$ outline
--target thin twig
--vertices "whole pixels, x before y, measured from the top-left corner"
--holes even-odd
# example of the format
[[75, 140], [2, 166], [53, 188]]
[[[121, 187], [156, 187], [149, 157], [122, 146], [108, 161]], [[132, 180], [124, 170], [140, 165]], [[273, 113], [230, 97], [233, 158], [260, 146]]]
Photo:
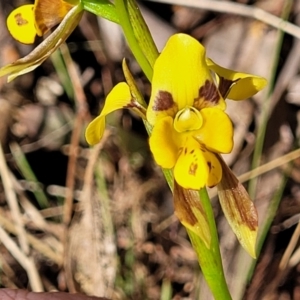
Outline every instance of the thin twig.
[[148, 1], [171, 4], [174, 5], [179, 5], [213, 11], [237, 15], [250, 18], [255, 19], [271, 26], [275, 28], [283, 31], [299, 39], [300, 39], [300, 27], [297, 26], [289, 22], [283, 20], [257, 7], [247, 6], [243, 4], [232, 2], [227, 1], [209, 0], [163, 0], [146, 0]]
[[289, 269], [287, 266], [290, 267], [289, 262], [291, 258], [291, 256], [298, 242], [300, 234], [300, 224], [299, 222], [285, 251], [283, 255], [279, 264], [278, 269], [275, 276], [272, 281], [272, 282], [267, 288], [265, 293], [265, 297], [266, 299], [271, 295], [273, 295], [275, 290], [277, 289], [280, 284], [281, 280], [284, 278], [287, 273]]
[[[81, 130], [83, 126], [85, 120], [88, 119], [89, 115], [87, 107], [87, 102], [83, 88], [80, 79], [79, 75], [75, 67], [75, 65], [71, 57], [67, 47], [64, 43], [61, 47], [62, 54], [72, 83], [73, 83], [76, 107], [76, 114], [71, 139], [69, 154], [69, 158], [67, 171], [66, 188], [66, 196], [64, 206], [63, 220], [65, 227], [63, 244], [64, 242], [64, 249], [68, 249], [67, 242], [68, 244], [67, 235], [67, 229], [70, 223], [73, 209], [73, 203], [75, 183], [76, 163], [78, 155], [78, 149], [80, 138]], [[76, 291], [74, 283], [72, 280], [72, 276], [66, 276], [67, 285], [71, 293]], [[65, 266], [66, 274], [68, 274], [68, 269], [66, 264]], [[64, 255], [67, 255], [66, 250]], [[67, 259], [64, 260], [67, 262]]]
[[4, 245], [9, 251], [11, 254], [26, 271], [28, 276], [28, 277], [32, 290], [36, 292], [40, 292], [43, 291], [43, 287], [33, 259], [32, 258], [27, 256], [21, 251], [17, 245], [0, 225], [0, 239]]
[[[58, 252], [58, 253], [54, 252], [46, 243], [40, 240], [28, 233], [26, 233], [26, 237], [29, 243], [34, 249], [53, 262], [60, 266], [62, 265], [62, 254]], [[16, 228], [14, 224], [6, 218], [4, 216], [4, 212], [0, 208], [0, 226], [1, 226], [6, 229], [9, 233], [14, 234], [16, 234]]]
[[19, 243], [22, 250], [25, 254], [29, 254], [29, 247], [26, 238], [26, 232], [24, 228], [22, 220], [22, 216], [19, 209], [17, 197], [14, 189], [12, 181], [10, 179], [10, 173], [6, 163], [5, 158], [3, 151], [2, 145], [0, 143], [0, 172], [5, 193], [6, 197], [12, 216], [13, 219], [16, 225], [17, 231], [17, 235]]
[[281, 260], [279, 266], [279, 271], [281, 271], [285, 270], [287, 266], [291, 256], [296, 246], [299, 239], [300, 233], [300, 223], [298, 223], [298, 224], [287, 247]]
[[[273, 170], [290, 162], [300, 157], [300, 149], [297, 149], [287, 154], [277, 158], [252, 170], [243, 174], [239, 176], [238, 177], [239, 181], [242, 183], [246, 182], [251, 179], [259, 176]], [[209, 192], [210, 197], [213, 197], [217, 195], [217, 193], [216, 189], [214, 189]]]
[[[10, 173], [10, 180], [12, 181], [13, 187], [19, 198], [19, 202], [23, 209], [24, 209], [25, 215], [27, 215], [36, 227], [43, 231], [48, 232], [52, 234], [58, 238], [61, 239], [61, 232], [59, 231], [55, 228], [53, 228], [57, 226], [51, 226], [54, 224], [51, 224], [44, 219], [43, 211], [48, 209], [51, 210], [51, 209], [55, 210], [57, 208], [55, 207], [50, 207], [43, 210], [39, 210], [29, 201], [27, 197], [24, 193], [24, 189], [23, 188], [19, 182], [11, 172]], [[62, 212], [62, 208], [61, 206], [61, 210]]]
[[248, 172], [247, 172], [237, 178], [242, 182], [242, 183], [259, 176], [272, 170], [288, 163], [300, 157], [300, 149], [297, 149], [273, 160]]
[[72, 213], [73, 201], [73, 196], [75, 184], [75, 174], [76, 164], [78, 153], [77, 151], [79, 143], [81, 131], [84, 122], [89, 116], [87, 105], [87, 101], [85, 95], [79, 76], [69, 52], [67, 47], [64, 43], [61, 47], [62, 54], [64, 58], [69, 75], [73, 84], [76, 106], [76, 115], [73, 128], [70, 147], [68, 167], [67, 172], [66, 187], [67, 187], [64, 207], [64, 211], [63, 220], [65, 225], [68, 226], [70, 222]]

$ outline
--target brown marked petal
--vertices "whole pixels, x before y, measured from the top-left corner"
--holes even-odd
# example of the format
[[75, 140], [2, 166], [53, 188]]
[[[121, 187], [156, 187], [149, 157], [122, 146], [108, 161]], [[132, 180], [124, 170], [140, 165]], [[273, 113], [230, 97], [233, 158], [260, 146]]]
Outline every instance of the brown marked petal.
[[206, 214], [202, 205], [199, 195], [198, 191], [185, 189], [178, 185], [176, 181], [174, 181], [174, 201], [175, 213], [178, 218], [183, 225], [193, 232], [199, 236], [204, 243], [209, 250], [211, 241], [211, 236]]
[[239, 241], [246, 251], [254, 258], [256, 258], [255, 248], [258, 228], [258, 217], [256, 209], [247, 192], [243, 186], [225, 163], [221, 157], [218, 158], [222, 166], [223, 172], [222, 180], [218, 185], [218, 191], [220, 203], [224, 213], [232, 229], [236, 235]]

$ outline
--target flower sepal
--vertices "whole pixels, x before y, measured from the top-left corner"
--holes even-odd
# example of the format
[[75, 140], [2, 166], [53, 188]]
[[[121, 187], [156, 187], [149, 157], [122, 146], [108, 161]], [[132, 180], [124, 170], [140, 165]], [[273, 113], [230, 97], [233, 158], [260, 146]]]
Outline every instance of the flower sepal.
[[200, 199], [198, 191], [183, 188], [174, 180], [174, 188], [173, 192], [174, 196], [174, 207], [175, 213], [178, 218], [183, 225], [190, 230], [200, 237], [204, 244], [205, 244], [206, 248], [210, 249], [211, 243], [211, 235], [207, 217], [203, 206]]
[[228, 222], [243, 248], [248, 252], [251, 257], [256, 258], [256, 242], [258, 230], [258, 217], [256, 209], [246, 190], [219, 155], [219, 158], [223, 171], [222, 179], [218, 185], [218, 193], [221, 206], [225, 216]]

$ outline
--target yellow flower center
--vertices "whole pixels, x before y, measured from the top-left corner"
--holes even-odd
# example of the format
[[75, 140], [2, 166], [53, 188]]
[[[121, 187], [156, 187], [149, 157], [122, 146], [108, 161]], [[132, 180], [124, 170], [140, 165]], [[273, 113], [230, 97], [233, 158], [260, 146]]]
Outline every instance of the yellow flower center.
[[192, 107], [187, 107], [183, 109], [179, 111], [178, 111], [174, 119], [174, 124], [173, 124], [176, 131], [180, 133], [183, 132], [192, 130], [196, 130], [200, 129], [203, 123], [203, 119], [201, 114], [196, 108]]

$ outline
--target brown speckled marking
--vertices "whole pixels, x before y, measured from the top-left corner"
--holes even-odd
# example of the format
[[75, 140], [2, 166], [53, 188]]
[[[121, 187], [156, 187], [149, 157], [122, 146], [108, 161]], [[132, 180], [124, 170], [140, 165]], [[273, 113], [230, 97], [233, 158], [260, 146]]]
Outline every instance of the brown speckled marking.
[[189, 168], [189, 174], [195, 176], [198, 166], [198, 164], [192, 163]]
[[19, 13], [14, 16], [14, 17], [18, 26], [22, 26], [28, 24], [28, 21], [27, 20], [23, 18], [21, 13]]
[[211, 172], [212, 166], [211, 162], [208, 161], [207, 163], [209, 170], [209, 172]]
[[220, 99], [220, 96], [216, 87], [214, 83], [208, 80], [206, 80], [204, 85], [199, 89], [199, 96], [200, 98], [204, 98], [204, 100], [209, 101], [215, 104], [217, 104]]
[[154, 101], [154, 104], [152, 108], [155, 111], [163, 111], [173, 107], [174, 103], [175, 104], [173, 99], [172, 94], [166, 91], [159, 91], [159, 92]]
[[204, 145], [202, 144], [200, 144], [200, 149], [202, 152], [206, 152], [206, 149]]

